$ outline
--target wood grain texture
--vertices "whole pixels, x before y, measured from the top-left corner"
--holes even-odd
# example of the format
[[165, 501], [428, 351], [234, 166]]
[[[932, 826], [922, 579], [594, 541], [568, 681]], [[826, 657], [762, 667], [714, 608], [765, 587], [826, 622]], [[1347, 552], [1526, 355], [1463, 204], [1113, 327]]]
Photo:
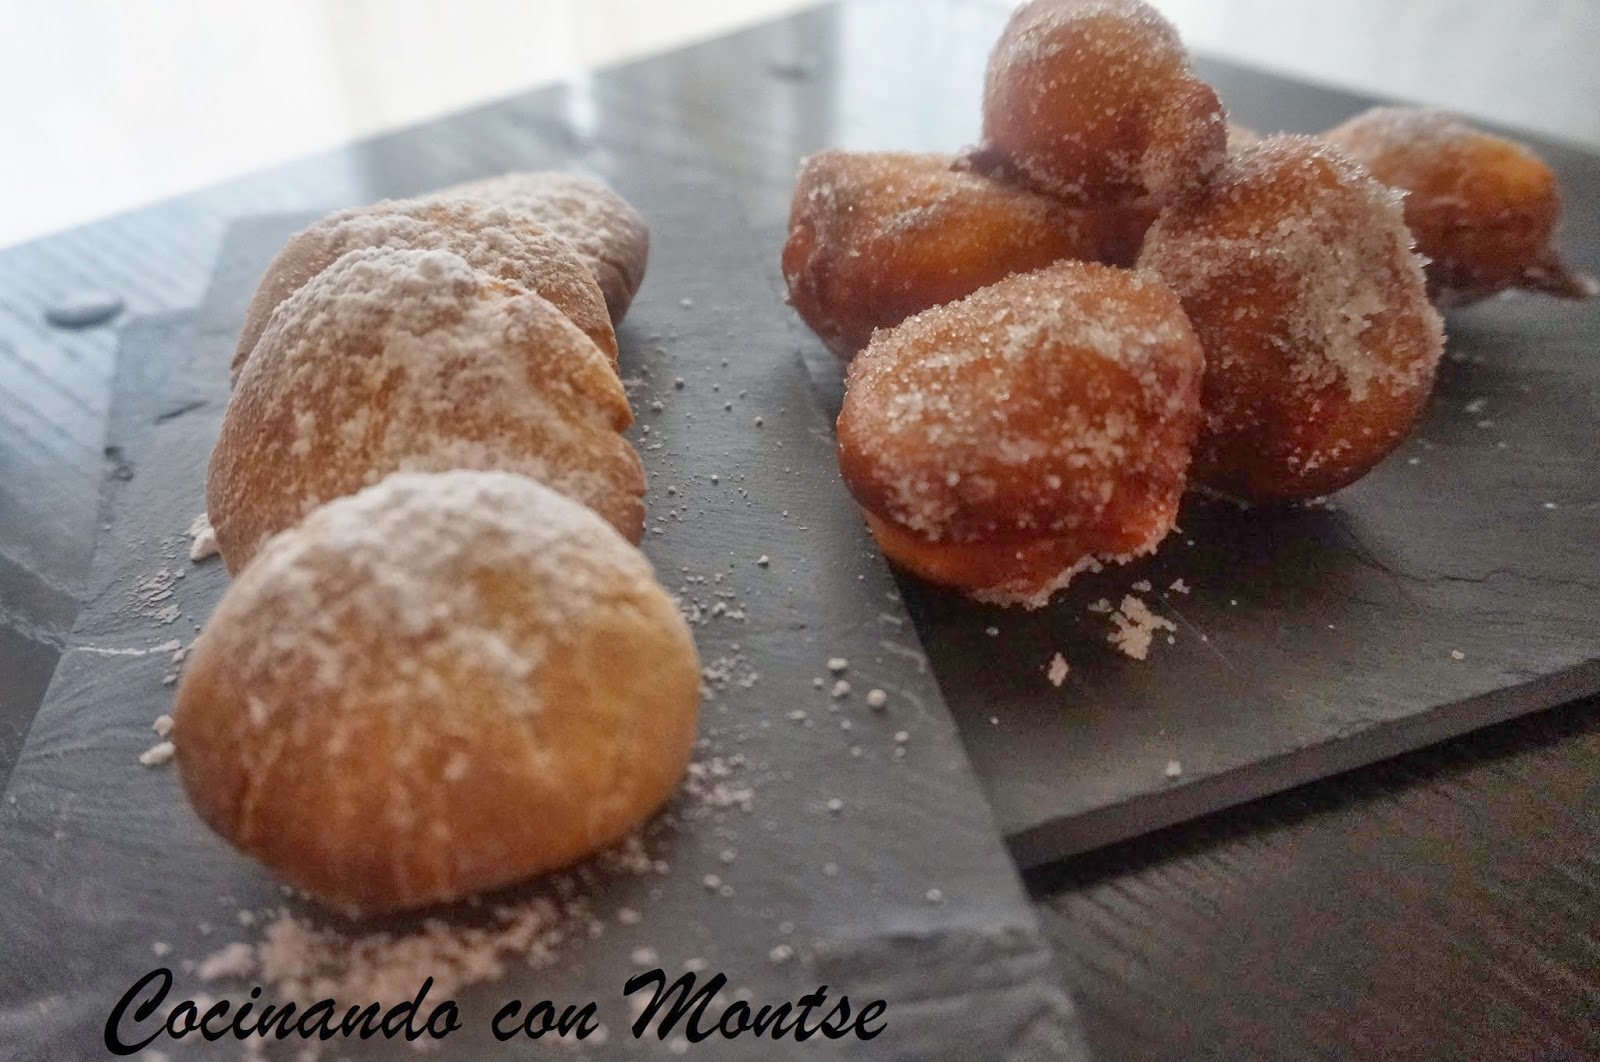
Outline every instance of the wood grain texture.
[[1586, 1059], [1600, 1057], [1600, 726], [1600, 699], [1530, 717], [1173, 828], [1035, 873], [1029, 878], [1098, 1057], [1194, 1059]]

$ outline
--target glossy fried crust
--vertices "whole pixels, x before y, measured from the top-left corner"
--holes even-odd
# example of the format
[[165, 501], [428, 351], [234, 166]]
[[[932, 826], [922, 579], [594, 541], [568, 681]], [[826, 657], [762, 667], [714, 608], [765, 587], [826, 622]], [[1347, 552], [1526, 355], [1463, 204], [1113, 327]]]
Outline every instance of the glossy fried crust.
[[620, 324], [645, 277], [650, 242], [648, 225], [642, 215], [618, 193], [597, 180], [561, 171], [535, 171], [511, 173], [464, 183], [442, 191], [436, 198], [477, 198], [521, 212], [571, 242], [592, 273], [602, 292], [613, 324]]
[[1203, 356], [1176, 298], [1156, 278], [1097, 264], [1061, 262], [1036, 272], [1008, 278], [955, 303], [930, 309], [878, 334], [852, 364], [837, 433], [841, 472], [890, 558], [923, 576], [991, 601], [1037, 605], [1095, 557], [1121, 560], [1152, 549], [1170, 529], [1181, 496], [1198, 418]]
[[223, 418], [207, 479], [208, 511], [228, 570], [238, 573], [268, 537], [292, 525], [320, 504], [355, 492], [396, 471], [501, 470], [524, 474], [588, 505], [634, 542], [642, 535], [644, 476], [638, 456], [620, 434], [633, 418], [619, 378], [597, 347], [548, 301], [486, 277], [449, 252], [367, 249], [347, 254], [282, 303], [244, 367]]
[[226, 839], [322, 902], [351, 913], [386, 912], [455, 900], [570, 864], [625, 836], [672, 796], [695, 741], [700, 675], [690, 632], [642, 556], [591, 512], [523, 477], [492, 473], [394, 476], [358, 495], [333, 502], [273, 541], [227, 590], [187, 659], [174, 714], [180, 778], [199, 816]]
[[1339, 489], [1364, 475], [1408, 435], [1430, 391], [1443, 344], [1442, 322], [1427, 301], [1421, 268], [1395, 194], [1338, 150], [1306, 137], [1275, 136], [1238, 153], [1204, 191], [1169, 207], [1148, 234], [1140, 265], [1162, 276], [1179, 296], [1206, 354], [1204, 425], [1195, 453], [1195, 478], [1226, 493], [1256, 501], [1312, 498]]
[[[804, 160], [797, 180], [782, 261], [791, 304], [834, 353], [847, 360], [867, 343], [874, 329], [890, 326], [921, 310], [957, 299], [1014, 273], [1030, 271], [1062, 258], [1097, 259], [1118, 252], [1118, 234], [1111, 221], [1086, 210], [1072, 208], [1014, 185], [956, 166], [950, 155], [826, 150]], [[1120, 253], [1131, 259], [1124, 238]]]
[[1403, 210], [1420, 252], [1430, 260], [1426, 267], [1430, 292], [1442, 305], [1470, 302], [1509, 288], [1527, 288], [1570, 299], [1595, 295], [1595, 284], [1565, 264], [1553, 242], [1562, 204], [1555, 174], [1531, 151], [1522, 145], [1479, 131], [1440, 111], [1391, 107], [1371, 109], [1328, 132], [1322, 137], [1364, 164], [1380, 182], [1407, 192]]
[[1161, 203], [1206, 178], [1226, 158], [1226, 114], [1214, 91], [1195, 76], [1188, 56], [1172, 26], [1143, 0], [1032, 0], [1014, 12], [990, 57], [983, 101], [983, 133], [986, 146], [1009, 159], [1039, 188], [1076, 204]]
[[277, 306], [344, 254], [352, 250], [380, 247], [451, 251], [489, 275], [525, 291], [537, 293], [561, 310], [616, 365], [618, 346], [602, 292], [572, 244], [523, 213], [512, 213], [475, 200], [390, 200], [330, 215], [292, 236], [265, 270], [246, 312], [231, 367], [235, 380]]

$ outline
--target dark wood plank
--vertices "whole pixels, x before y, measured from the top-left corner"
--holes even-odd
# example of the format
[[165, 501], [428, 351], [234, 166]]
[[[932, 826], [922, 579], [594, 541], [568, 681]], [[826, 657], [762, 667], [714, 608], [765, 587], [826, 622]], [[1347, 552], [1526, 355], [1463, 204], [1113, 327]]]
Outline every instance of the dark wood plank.
[[1600, 1057], [1600, 699], [1529, 717], [1036, 871], [1030, 878], [1097, 1055], [1107, 1059], [1517, 1059], [1571, 1062]]

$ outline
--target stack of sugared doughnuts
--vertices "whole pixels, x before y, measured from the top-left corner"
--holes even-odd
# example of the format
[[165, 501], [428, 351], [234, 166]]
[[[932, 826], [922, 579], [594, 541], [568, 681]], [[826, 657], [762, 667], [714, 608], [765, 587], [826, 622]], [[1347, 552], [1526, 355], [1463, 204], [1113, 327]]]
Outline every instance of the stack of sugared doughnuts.
[[232, 365], [235, 382], [206, 483], [209, 515], [233, 582], [193, 648], [176, 703], [174, 737], [183, 783], [199, 815], [227, 839], [315, 898], [350, 912], [389, 911], [446, 902], [572, 863], [638, 828], [676, 789], [695, 741], [700, 673], [687, 626], [639, 550], [645, 481], [638, 456], [621, 434], [633, 417], [617, 368], [615, 328], [642, 279], [649, 239], [642, 218], [610, 188], [566, 174], [516, 174], [416, 200], [382, 203], [334, 215], [295, 235], [268, 268], [248, 310]]
[[[1230, 124], [1216, 93], [1198, 78], [1173, 28], [1142, 0], [1032, 0], [1015, 12], [991, 54], [983, 103], [983, 144], [962, 157], [825, 151], [802, 164], [783, 261], [793, 306], [850, 368], [838, 432], [840, 468], [886, 554], [906, 569], [984, 600], [1038, 606], [1079, 571], [1153, 551], [1170, 529], [1190, 478], [1248, 502], [1312, 499], [1351, 484], [1393, 450], [1413, 427], [1430, 391], [1444, 339], [1399, 193], [1330, 142], [1295, 136], [1260, 137]], [[1439, 166], [1461, 169], [1489, 159], [1545, 196], [1536, 170], [1481, 146], [1465, 151], [1457, 138], [1440, 138]], [[1525, 252], [1529, 260], [1485, 279], [1500, 286], [1554, 276], [1549, 209]], [[1368, 123], [1337, 136], [1400, 178], [1419, 169], [1392, 161]], [[1509, 180], [1469, 173], [1465, 186], [1503, 189]], [[1436, 275], [1454, 280], [1467, 270], [1446, 262]], [[1483, 245], [1457, 232], [1456, 247]]]

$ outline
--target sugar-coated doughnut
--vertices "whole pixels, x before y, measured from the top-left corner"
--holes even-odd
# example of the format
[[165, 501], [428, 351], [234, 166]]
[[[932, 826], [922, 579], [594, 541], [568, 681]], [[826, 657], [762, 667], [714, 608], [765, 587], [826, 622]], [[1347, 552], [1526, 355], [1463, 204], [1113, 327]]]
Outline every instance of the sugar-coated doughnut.
[[1206, 355], [1203, 428], [1195, 453], [1195, 478], [1243, 500], [1264, 501], [1311, 498], [1339, 489], [1365, 474], [1407, 436], [1428, 396], [1443, 346], [1442, 321], [1427, 300], [1421, 265], [1402, 215], [1400, 197], [1335, 148], [1307, 137], [1273, 136], [1235, 155], [1205, 190], [1168, 207], [1147, 236], [1140, 266], [1160, 274], [1180, 297]]
[[1227, 125], [1227, 145], [1229, 153], [1232, 154], [1258, 143], [1263, 139], [1260, 133], [1253, 129], [1230, 121]]
[[1426, 269], [1431, 294], [1440, 305], [1466, 304], [1510, 288], [1524, 288], [1567, 298], [1586, 298], [1596, 294], [1596, 282], [1578, 273], [1563, 259], [1554, 242], [1561, 209], [1560, 189], [1554, 173], [1526, 146], [1476, 130], [1446, 113], [1421, 108], [1377, 107], [1353, 118], [1323, 136], [1365, 165], [1379, 181], [1405, 192], [1404, 213], [1420, 252], [1429, 260]]
[[983, 100], [983, 134], [986, 147], [1011, 160], [1037, 187], [1075, 203], [1161, 203], [1207, 177], [1227, 157], [1225, 113], [1215, 92], [1195, 76], [1190, 60], [1173, 26], [1143, 0], [1030, 0], [1015, 11], [990, 55]]
[[201, 818], [226, 839], [313, 897], [349, 913], [383, 912], [451, 901], [572, 863], [630, 833], [670, 798], [685, 769], [695, 740], [700, 674], [689, 630], [641, 554], [586, 508], [524, 477], [500, 473], [398, 474], [353, 496], [331, 502], [271, 541], [229, 588], [189, 654], [174, 713], [177, 760], [184, 787]]
[[345, 253], [359, 248], [384, 247], [451, 251], [473, 266], [523, 290], [540, 294], [568, 316], [615, 364], [617, 343], [604, 298], [589, 269], [568, 241], [524, 214], [472, 200], [386, 201], [330, 215], [291, 237], [266, 270], [247, 309], [231, 368], [235, 380], [277, 305]]
[[649, 228], [641, 214], [616, 191], [591, 178], [557, 170], [511, 173], [459, 184], [442, 192], [441, 196], [478, 198], [519, 210], [571, 242], [592, 272], [603, 293], [613, 324], [620, 324], [644, 278], [649, 253]]
[[1064, 261], [1033, 273], [1017, 275], [879, 332], [851, 364], [837, 434], [841, 473], [889, 559], [917, 575], [991, 602], [1039, 606], [1077, 572], [1104, 560], [1122, 561], [1153, 550], [1174, 524], [1198, 422], [1203, 355], [1176, 297], [1156, 277], [1102, 265]]
[[792, 306], [834, 353], [847, 360], [867, 343], [874, 329], [890, 326], [921, 310], [962, 297], [1016, 272], [1027, 272], [1063, 258], [1100, 259], [1120, 253], [1130, 263], [1137, 251], [1105, 214], [1072, 207], [963, 166], [951, 155], [827, 150], [804, 159], [797, 181], [782, 264]]
[[644, 478], [638, 456], [619, 433], [632, 419], [622, 384], [600, 349], [547, 300], [493, 279], [450, 252], [380, 248], [350, 251], [279, 305], [238, 379], [212, 456], [207, 486], [208, 512], [228, 570], [238, 573], [267, 537], [295, 523], [317, 505], [358, 490], [395, 471], [442, 471], [459, 468], [508, 470], [528, 475], [589, 505], [632, 541], [642, 534]]

